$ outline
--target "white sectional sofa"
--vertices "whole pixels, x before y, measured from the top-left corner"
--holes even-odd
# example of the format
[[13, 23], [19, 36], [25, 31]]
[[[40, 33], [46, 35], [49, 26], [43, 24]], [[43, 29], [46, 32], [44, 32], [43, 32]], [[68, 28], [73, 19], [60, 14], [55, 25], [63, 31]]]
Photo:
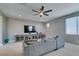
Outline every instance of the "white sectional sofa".
[[65, 43], [64, 42], [64, 38], [60, 37], [58, 38], [57, 39], [57, 49], [62, 48], [60, 47], [64, 47]]
[[24, 55], [29, 56], [36, 56], [43, 55], [51, 51], [56, 50], [62, 47], [64, 47], [64, 39], [60, 37], [56, 39], [52, 38], [50, 38], [43, 40], [40, 42], [34, 43], [36, 44], [34, 44], [26, 46], [28, 47], [24, 46]]

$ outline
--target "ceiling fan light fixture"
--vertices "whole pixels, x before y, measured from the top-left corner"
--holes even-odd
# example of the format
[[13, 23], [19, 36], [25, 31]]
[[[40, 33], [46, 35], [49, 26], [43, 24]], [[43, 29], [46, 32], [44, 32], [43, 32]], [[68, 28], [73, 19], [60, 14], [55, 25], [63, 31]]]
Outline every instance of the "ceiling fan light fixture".
[[39, 11], [35, 10], [32, 9], [32, 11], [36, 12], [38, 16], [39, 14], [40, 17], [44, 15], [46, 16], [50, 16], [46, 13], [53, 11], [51, 10], [44, 11], [44, 7], [43, 5]]
[[43, 15], [42, 11], [40, 14], [41, 15]]

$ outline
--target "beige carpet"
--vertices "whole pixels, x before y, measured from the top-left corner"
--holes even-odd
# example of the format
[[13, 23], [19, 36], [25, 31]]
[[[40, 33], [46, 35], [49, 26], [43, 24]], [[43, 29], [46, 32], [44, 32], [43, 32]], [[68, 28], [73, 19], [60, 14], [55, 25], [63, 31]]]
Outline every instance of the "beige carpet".
[[[23, 49], [22, 42], [16, 42], [18, 43], [14, 43], [8, 44], [2, 47], [0, 47], [0, 55], [3, 56], [19, 56], [23, 55]], [[55, 51], [53, 51], [45, 55], [46, 56], [79, 56], [79, 46], [67, 43], [65, 43], [65, 47], [63, 48], [61, 48]]]
[[23, 53], [22, 42], [18, 42], [14, 43], [7, 44], [4, 46], [0, 47], [0, 56], [19, 56], [23, 55]]
[[79, 56], [79, 46], [67, 43], [65, 43], [65, 47], [63, 48], [61, 48], [57, 50], [47, 54], [44, 56]]

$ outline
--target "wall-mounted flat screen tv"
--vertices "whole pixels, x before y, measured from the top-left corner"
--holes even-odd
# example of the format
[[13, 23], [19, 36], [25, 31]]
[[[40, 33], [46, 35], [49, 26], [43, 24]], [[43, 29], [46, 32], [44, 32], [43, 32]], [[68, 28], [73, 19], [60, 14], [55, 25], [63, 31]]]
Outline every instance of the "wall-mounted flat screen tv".
[[25, 25], [24, 28], [24, 33], [32, 33], [36, 32], [35, 26]]

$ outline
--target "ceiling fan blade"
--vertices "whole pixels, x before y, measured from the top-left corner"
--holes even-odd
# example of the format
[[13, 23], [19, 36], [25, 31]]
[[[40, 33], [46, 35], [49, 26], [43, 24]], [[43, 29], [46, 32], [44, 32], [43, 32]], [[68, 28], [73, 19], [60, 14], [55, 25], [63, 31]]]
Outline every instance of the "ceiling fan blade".
[[44, 6], [42, 6], [40, 10], [43, 11], [44, 10]]
[[37, 12], [39, 11], [37, 11], [32, 9], [32, 11]]
[[49, 16], [48, 14], [44, 14], [44, 15]]
[[34, 16], [38, 15], [39, 14], [34, 14]]
[[53, 10], [47, 10], [49, 11], [44, 11], [43, 13], [51, 12]]

